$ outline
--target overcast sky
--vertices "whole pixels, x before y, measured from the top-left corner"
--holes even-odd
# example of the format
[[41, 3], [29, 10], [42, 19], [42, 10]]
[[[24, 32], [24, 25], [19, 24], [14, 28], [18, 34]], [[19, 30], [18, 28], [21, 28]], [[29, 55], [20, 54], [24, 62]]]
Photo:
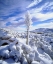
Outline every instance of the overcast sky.
[[30, 26], [30, 30], [33, 30], [37, 28], [53, 28], [53, 0], [0, 0], [0, 28], [7, 28], [19, 31], [25, 31], [25, 23], [24, 22], [25, 18], [24, 20], [26, 11], [29, 11], [31, 15], [32, 19], [31, 18], [32, 22], [32, 25]]

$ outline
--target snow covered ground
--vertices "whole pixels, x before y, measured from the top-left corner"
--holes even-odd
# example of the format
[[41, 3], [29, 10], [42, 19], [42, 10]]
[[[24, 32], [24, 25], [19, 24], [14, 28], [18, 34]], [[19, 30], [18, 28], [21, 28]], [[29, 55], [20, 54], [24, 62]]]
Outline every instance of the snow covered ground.
[[29, 45], [26, 45], [26, 34], [22, 35], [23, 34], [16, 33], [16, 32], [5, 29], [0, 29], [0, 64], [53, 64], [53, 59], [52, 61], [53, 57], [53, 32], [47, 30], [45, 32], [44, 30], [44, 34], [43, 32], [39, 33], [34, 32], [33, 34], [31, 31], [30, 36]]

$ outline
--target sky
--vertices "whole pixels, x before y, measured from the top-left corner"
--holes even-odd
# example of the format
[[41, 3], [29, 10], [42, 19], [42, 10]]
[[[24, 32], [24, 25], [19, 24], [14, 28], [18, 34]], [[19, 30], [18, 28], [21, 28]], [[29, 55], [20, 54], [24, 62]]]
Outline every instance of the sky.
[[0, 28], [6, 28], [14, 30], [19, 31], [19, 32], [26, 31], [25, 19], [25, 15], [27, 11], [29, 11], [31, 16], [32, 23], [30, 27], [30, 30], [34, 30], [38, 28], [53, 28], [53, 0], [0, 0]]

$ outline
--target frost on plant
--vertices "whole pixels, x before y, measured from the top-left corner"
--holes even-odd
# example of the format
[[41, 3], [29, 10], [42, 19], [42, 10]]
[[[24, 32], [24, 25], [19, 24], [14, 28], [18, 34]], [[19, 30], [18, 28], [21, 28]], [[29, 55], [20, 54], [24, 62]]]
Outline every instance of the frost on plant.
[[27, 30], [27, 40], [26, 44], [29, 44], [29, 34], [30, 26], [32, 22], [29, 11], [28, 10], [25, 16], [25, 22]]

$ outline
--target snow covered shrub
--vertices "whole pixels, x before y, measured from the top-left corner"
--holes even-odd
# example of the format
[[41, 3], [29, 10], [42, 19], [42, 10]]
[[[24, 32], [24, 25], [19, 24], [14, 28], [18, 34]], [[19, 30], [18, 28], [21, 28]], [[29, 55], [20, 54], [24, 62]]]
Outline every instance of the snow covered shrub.
[[22, 45], [23, 52], [24, 56], [25, 57], [27, 61], [25, 61], [29, 64], [31, 64], [31, 63], [34, 59], [35, 55], [32, 51], [32, 48], [28, 45], [24, 44], [26, 45]]
[[41, 64], [37, 61], [32, 61], [32, 63], [30, 64]]
[[24, 58], [22, 58], [22, 64], [28, 64], [27, 60], [24, 56]]
[[14, 58], [15, 62], [21, 61], [20, 60], [21, 56], [20, 51], [12, 51], [11, 50], [10, 55], [12, 58], [13, 60]]
[[31, 48], [29, 45], [24, 45], [26, 44], [22, 45], [23, 53], [26, 54], [30, 53], [32, 49]]
[[14, 43], [10, 43], [12, 44], [9, 44], [9, 50], [11, 51], [15, 51], [16, 49], [16, 47]]
[[34, 59], [35, 58], [35, 54], [31, 52], [32, 53], [27, 54], [26, 57], [28, 64], [32, 64], [31, 63]]
[[19, 45], [11, 44], [10, 45], [9, 49], [10, 47], [10, 55], [15, 61], [16, 62], [20, 61], [22, 56], [23, 51]]
[[31, 17], [29, 12], [28, 10], [25, 16], [25, 21], [27, 32], [27, 39], [26, 43], [28, 46], [29, 42], [29, 32], [30, 26], [32, 22]]
[[7, 40], [12, 37], [9, 36], [4, 36], [0, 38], [3, 40]]
[[13, 37], [9, 39], [10, 42], [14, 42], [16, 39]]
[[4, 45], [6, 46], [0, 46], [0, 59], [3, 59], [1, 58], [5, 59], [10, 57], [8, 47], [8, 45]]
[[19, 52], [23, 53], [23, 51], [20, 45], [16, 45], [16, 46], [17, 51], [21, 51]]
[[21, 64], [28, 64], [27, 60], [24, 54], [23, 53], [20, 59]]
[[29, 44], [31, 47], [35, 46], [35, 41], [32, 37], [29, 42]]
[[9, 51], [7, 50], [3, 50], [2, 52], [1, 50], [0, 56], [3, 58], [9, 58]]

